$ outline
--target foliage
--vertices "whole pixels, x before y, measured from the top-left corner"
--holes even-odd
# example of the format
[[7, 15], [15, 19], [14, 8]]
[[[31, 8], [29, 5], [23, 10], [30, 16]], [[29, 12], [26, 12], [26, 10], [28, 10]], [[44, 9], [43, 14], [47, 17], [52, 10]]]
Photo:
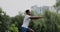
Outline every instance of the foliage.
[[60, 10], [60, 0], [56, 0], [56, 4], [53, 6], [56, 8], [57, 12], [57, 14]]
[[12, 24], [12, 26], [11, 24], [9, 28], [10, 32], [18, 32], [18, 29], [15, 24]]

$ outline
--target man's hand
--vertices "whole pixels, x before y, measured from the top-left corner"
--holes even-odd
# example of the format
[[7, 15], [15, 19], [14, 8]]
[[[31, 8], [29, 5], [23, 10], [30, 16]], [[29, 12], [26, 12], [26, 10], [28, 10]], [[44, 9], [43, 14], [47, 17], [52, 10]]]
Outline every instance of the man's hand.
[[31, 16], [30, 19], [38, 19], [43, 18], [45, 17], [39, 16]]
[[46, 18], [43, 16], [39, 16], [39, 18]]

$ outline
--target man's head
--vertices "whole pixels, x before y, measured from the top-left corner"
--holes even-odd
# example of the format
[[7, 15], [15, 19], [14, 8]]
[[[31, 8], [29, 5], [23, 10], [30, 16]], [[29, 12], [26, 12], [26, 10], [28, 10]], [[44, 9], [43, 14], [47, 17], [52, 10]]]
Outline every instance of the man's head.
[[31, 14], [30, 11], [31, 10], [26, 10], [25, 13], [29, 15]]

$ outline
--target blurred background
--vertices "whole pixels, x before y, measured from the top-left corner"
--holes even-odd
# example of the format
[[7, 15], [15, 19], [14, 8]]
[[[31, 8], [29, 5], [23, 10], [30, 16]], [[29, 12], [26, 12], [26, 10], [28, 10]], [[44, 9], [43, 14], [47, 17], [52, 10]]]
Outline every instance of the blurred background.
[[0, 0], [0, 32], [20, 32], [20, 28], [22, 24], [24, 16], [25, 16], [25, 11], [26, 9], [30, 9], [31, 11], [31, 15], [34, 16], [45, 16], [45, 18], [36, 20], [31, 20], [29, 27], [35, 30], [35, 32], [60, 32], [60, 0]]

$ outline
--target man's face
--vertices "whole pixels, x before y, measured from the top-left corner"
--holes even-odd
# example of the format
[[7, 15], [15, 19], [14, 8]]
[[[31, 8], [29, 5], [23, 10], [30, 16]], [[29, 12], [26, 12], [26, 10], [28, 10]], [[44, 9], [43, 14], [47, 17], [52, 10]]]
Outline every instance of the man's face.
[[30, 15], [31, 14], [29, 10], [28, 14]]

